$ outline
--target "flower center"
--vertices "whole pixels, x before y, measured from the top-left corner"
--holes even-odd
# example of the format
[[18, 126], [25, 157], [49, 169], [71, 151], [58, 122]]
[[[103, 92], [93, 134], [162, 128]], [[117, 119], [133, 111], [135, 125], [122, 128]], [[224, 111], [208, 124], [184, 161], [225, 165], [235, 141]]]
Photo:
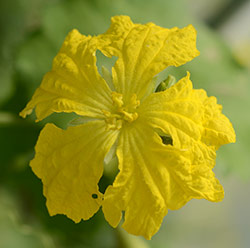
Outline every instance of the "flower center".
[[137, 107], [140, 105], [140, 101], [137, 98], [136, 94], [133, 94], [128, 103], [124, 103], [122, 94], [116, 92], [112, 92], [112, 97], [114, 109], [110, 113], [109, 111], [103, 110], [102, 111], [106, 118], [105, 120], [107, 125], [107, 130], [112, 130], [121, 129], [122, 125], [125, 123], [131, 123], [137, 119], [138, 118], [138, 114], [136, 111]]

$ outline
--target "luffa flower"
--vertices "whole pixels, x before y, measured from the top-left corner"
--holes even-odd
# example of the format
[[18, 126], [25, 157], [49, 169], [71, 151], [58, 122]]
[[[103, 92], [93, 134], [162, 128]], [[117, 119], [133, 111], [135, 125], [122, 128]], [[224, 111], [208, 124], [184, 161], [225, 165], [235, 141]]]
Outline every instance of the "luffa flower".
[[[221, 145], [235, 141], [235, 133], [229, 120], [221, 113], [222, 107], [216, 103], [216, 97], [207, 97], [205, 90], [194, 90], [188, 75], [166, 90], [153, 93], [155, 86], [153, 77], [168, 66], [179, 66], [200, 55], [196, 48], [196, 30], [190, 25], [182, 29], [175, 28], [169, 29], [162, 28], [151, 23], [145, 25], [135, 24], [126, 16], [112, 17], [111, 26], [106, 33], [95, 37], [81, 35], [77, 30], [70, 31], [54, 61], [52, 70], [45, 75], [40, 86], [36, 91], [32, 99], [21, 113], [21, 117], [26, 117], [35, 107], [38, 122], [54, 112], [74, 112], [80, 116], [89, 117], [88, 122], [80, 120], [80, 124], [63, 130], [52, 124], [46, 124], [40, 134], [36, 147], [36, 155], [30, 164], [35, 174], [42, 180], [46, 202], [50, 215], [64, 214], [76, 222], [89, 219], [101, 206], [106, 219], [114, 228], [118, 225], [124, 212], [123, 228], [130, 233], [150, 239], [158, 230], [164, 217], [168, 211], [178, 209], [192, 198], [203, 198], [214, 202], [222, 200], [224, 193], [222, 187], [212, 171], [215, 164], [216, 151]], [[119, 171], [112, 185], [108, 187], [103, 195], [99, 190], [98, 183], [103, 173], [103, 161], [110, 149], [115, 149], [119, 164]], [[96, 63], [96, 52], [98, 48], [107, 57], [118, 56], [110, 76], [105, 69], [104, 78], [98, 73]], [[163, 142], [163, 137], [170, 137], [171, 143]]]

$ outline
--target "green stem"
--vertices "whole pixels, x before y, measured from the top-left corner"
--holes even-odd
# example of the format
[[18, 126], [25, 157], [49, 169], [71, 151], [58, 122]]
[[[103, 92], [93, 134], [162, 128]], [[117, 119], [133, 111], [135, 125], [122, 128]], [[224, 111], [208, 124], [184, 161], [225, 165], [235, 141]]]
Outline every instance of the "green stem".
[[135, 236], [128, 233], [123, 229], [119, 226], [115, 229], [115, 230], [118, 242], [118, 248], [149, 248], [149, 247], [145, 240], [141, 237]]

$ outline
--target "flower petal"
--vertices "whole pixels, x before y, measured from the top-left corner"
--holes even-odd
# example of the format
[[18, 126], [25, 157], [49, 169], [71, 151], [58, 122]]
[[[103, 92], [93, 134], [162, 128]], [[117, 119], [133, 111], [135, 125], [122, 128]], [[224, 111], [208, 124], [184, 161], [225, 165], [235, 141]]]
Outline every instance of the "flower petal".
[[[163, 145], [159, 136], [150, 128], [142, 124], [140, 125], [133, 125], [123, 129], [120, 135], [117, 151], [117, 155], [119, 160], [119, 167], [120, 171], [115, 180], [112, 186], [108, 187], [104, 195], [103, 210], [106, 219], [112, 226], [116, 227], [120, 221], [122, 216], [122, 211], [125, 211], [125, 219], [123, 228], [133, 235], [143, 235], [146, 239], [150, 239], [159, 229], [163, 219], [167, 213], [168, 201], [171, 197], [172, 193], [177, 194], [179, 185], [171, 182], [171, 176], [169, 172], [168, 166], [184, 165], [190, 161], [183, 157], [178, 150], [170, 146]], [[176, 195], [178, 204], [185, 204], [191, 197], [184, 195], [181, 188], [181, 193]]]
[[[234, 143], [236, 140], [236, 135], [232, 125], [228, 118], [224, 115], [222, 113], [222, 106], [218, 104], [217, 105], [217, 100], [216, 98], [212, 96], [213, 97], [204, 97], [203, 102], [205, 109], [203, 121], [204, 130], [202, 136], [202, 142], [206, 143], [208, 145], [213, 145], [218, 149], [221, 145], [229, 143]], [[198, 92], [196, 92], [197, 96]], [[200, 92], [202, 91], [201, 89]]]
[[96, 65], [96, 59], [97, 39], [89, 36], [87, 37], [80, 34], [77, 30], [73, 30], [67, 36], [60, 51], [54, 59], [52, 70], [45, 75], [40, 86], [36, 91], [31, 100], [20, 114], [23, 117], [31, 113], [34, 107], [36, 107], [37, 120], [40, 121], [49, 115], [54, 112], [74, 112], [80, 115], [84, 115], [97, 118], [103, 117], [101, 109], [108, 110], [112, 104], [112, 101], [110, 95], [110, 90], [105, 81], [98, 73]]
[[159, 129], [172, 137], [174, 146], [182, 149], [186, 149], [192, 151], [194, 158], [196, 164], [200, 164], [205, 163], [211, 167], [215, 165], [216, 149], [221, 145], [235, 141], [235, 134], [230, 122], [221, 112], [221, 106], [217, 105], [214, 97], [207, 97], [205, 91], [201, 90], [193, 90], [192, 83], [189, 79], [189, 72], [188, 75], [173, 86], [165, 91], [152, 94], [145, 100], [138, 111], [138, 113], [145, 122], [149, 122], [153, 127]]
[[58, 128], [52, 124], [47, 124], [41, 132], [36, 147], [36, 153], [35, 157], [30, 164], [35, 174], [42, 180], [44, 188], [44, 194], [47, 199], [47, 205], [50, 215], [61, 214], [65, 214], [74, 221], [78, 222], [82, 219], [89, 219], [100, 207], [102, 200], [102, 195], [98, 190], [98, 183], [103, 171], [103, 161], [105, 156], [117, 138], [117, 132], [113, 131], [105, 131], [105, 125], [104, 121], [93, 121], [82, 125], [68, 128], [66, 131]]
[[143, 122], [127, 127], [121, 132], [118, 144], [117, 154], [119, 161], [119, 172], [112, 186], [108, 187], [104, 195], [103, 210], [106, 219], [112, 226], [116, 227], [119, 223], [122, 217], [122, 211], [125, 212], [123, 228], [131, 234], [144, 236], [146, 239], [150, 239], [158, 230], [164, 217], [167, 213], [168, 209], [178, 209], [188, 202], [191, 198], [204, 198], [211, 201], [219, 201], [224, 197], [224, 192], [222, 187], [214, 176], [213, 170], [204, 164], [193, 164], [192, 155], [190, 152], [186, 152], [169, 145], [164, 145], [159, 136], [153, 130], [153, 129]]
[[190, 25], [182, 29], [174, 28], [170, 29], [162, 28], [152, 23], [144, 24], [146, 25], [135, 24], [126, 16], [116, 16], [111, 19], [112, 23], [110, 28], [105, 34], [100, 36], [103, 41], [103, 45], [100, 49], [106, 56], [117, 56], [119, 57], [113, 69], [113, 82], [117, 91], [126, 95], [131, 96], [131, 94], [136, 93], [139, 99], [143, 97], [153, 77], [168, 66], [179, 66], [191, 60], [200, 54], [196, 48], [196, 32], [192, 25]]

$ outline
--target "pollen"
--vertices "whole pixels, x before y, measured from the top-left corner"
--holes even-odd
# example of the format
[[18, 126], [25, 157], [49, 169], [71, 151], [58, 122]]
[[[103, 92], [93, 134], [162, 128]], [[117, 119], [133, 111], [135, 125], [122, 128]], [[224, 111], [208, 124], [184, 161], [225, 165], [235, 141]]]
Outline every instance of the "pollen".
[[137, 119], [138, 118], [138, 114], [136, 111], [140, 104], [140, 102], [137, 98], [136, 94], [133, 94], [128, 102], [124, 102], [123, 96], [121, 93], [113, 92], [112, 91], [111, 95], [113, 103], [113, 109], [112, 111], [102, 110], [103, 113], [105, 117], [106, 126], [107, 130], [117, 130], [121, 129], [124, 124], [127, 123], [131, 123]]

